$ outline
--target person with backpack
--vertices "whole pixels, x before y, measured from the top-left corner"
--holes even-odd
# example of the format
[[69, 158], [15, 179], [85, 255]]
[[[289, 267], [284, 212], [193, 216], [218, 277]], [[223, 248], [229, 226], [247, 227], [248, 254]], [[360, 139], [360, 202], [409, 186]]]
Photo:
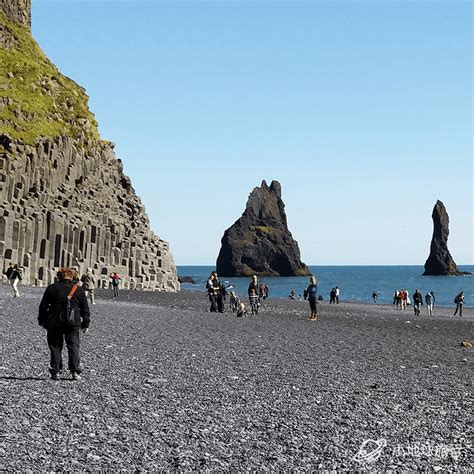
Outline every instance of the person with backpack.
[[38, 324], [47, 330], [47, 340], [50, 351], [50, 372], [52, 380], [59, 380], [59, 374], [63, 368], [62, 357], [62, 351], [65, 340], [68, 352], [68, 367], [73, 380], [81, 380], [80, 349], [80, 330], [85, 334], [88, 330], [90, 322], [90, 313], [86, 295], [83, 289], [73, 282], [74, 272], [71, 268], [62, 268], [58, 270], [56, 282], [48, 286], [39, 305]]
[[428, 316], [432, 316], [433, 314], [434, 296], [432, 293], [433, 292], [428, 292], [425, 296], [425, 301], [427, 308]]
[[419, 289], [416, 289], [413, 295], [413, 299], [414, 313], [416, 315], [420, 315], [420, 306], [423, 305], [423, 298], [421, 293]]
[[459, 310], [459, 316], [462, 317], [462, 312], [464, 301], [464, 292], [462, 291], [455, 297], [454, 302], [456, 305], [456, 309], [454, 315], [455, 317]]
[[10, 262], [8, 269], [3, 272], [9, 281], [13, 291], [13, 297], [20, 297], [20, 294], [18, 290], [18, 285], [22, 278], [21, 272], [17, 264]]
[[317, 279], [315, 276], [311, 276], [309, 285], [304, 292], [304, 297], [308, 300], [310, 307], [311, 312], [311, 316], [309, 319], [313, 321], [318, 319], [317, 308], [317, 303], [318, 299], [317, 292]]
[[119, 275], [115, 272], [113, 273], [111, 273], [110, 278], [111, 278], [113, 293], [113, 298], [114, 298], [119, 296], [119, 288], [121, 279]]
[[81, 277], [82, 287], [86, 293], [86, 297], [90, 295], [91, 304], [95, 306], [95, 297], [94, 292], [96, 284], [96, 280], [95, 277], [92, 272], [92, 268], [88, 268], [86, 273]]

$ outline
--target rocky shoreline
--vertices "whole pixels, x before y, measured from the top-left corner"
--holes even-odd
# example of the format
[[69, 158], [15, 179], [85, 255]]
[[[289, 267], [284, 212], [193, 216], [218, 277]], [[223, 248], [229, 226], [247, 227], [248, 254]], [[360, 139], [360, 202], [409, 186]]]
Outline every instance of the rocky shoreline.
[[[2, 390], [4, 435], [0, 445], [3, 471], [116, 470], [235, 470], [266, 469], [349, 470], [371, 468], [382, 471], [419, 470], [469, 470], [472, 453], [468, 440], [472, 360], [472, 350], [461, 347], [462, 340], [472, 340], [474, 311], [466, 308], [463, 318], [450, 318], [453, 308], [435, 308], [435, 316], [414, 316], [412, 311], [398, 312], [391, 306], [345, 303], [336, 305], [320, 304], [320, 321], [309, 322], [307, 302], [270, 299], [257, 317], [237, 318], [230, 313], [210, 314], [205, 294], [192, 292], [164, 293], [123, 291], [115, 301], [106, 290], [98, 292], [98, 304], [92, 307], [91, 331], [82, 340], [84, 379], [78, 383], [68, 380], [67, 373], [58, 383], [48, 380], [48, 351], [44, 332], [36, 324], [37, 308], [43, 289], [22, 287], [22, 298], [12, 299], [8, 285], [0, 285], [0, 304], [3, 321], [0, 384]], [[364, 440], [384, 441], [379, 458], [369, 464], [354, 459]]]

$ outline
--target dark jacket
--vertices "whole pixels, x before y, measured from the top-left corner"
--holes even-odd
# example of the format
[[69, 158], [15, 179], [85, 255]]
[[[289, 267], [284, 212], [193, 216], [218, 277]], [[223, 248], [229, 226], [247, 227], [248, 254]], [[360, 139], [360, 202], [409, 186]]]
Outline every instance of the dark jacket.
[[[52, 319], [66, 309], [67, 301], [67, 297], [73, 287], [74, 283], [68, 280], [62, 280], [50, 285], [46, 289], [39, 307], [38, 324], [47, 328]], [[74, 327], [88, 328], [90, 323], [90, 313], [86, 295], [83, 289], [78, 286], [77, 290], [71, 300], [71, 307], [75, 314], [74, 323]]]
[[313, 300], [317, 300], [317, 285], [315, 284], [310, 284], [305, 291], [305, 294], [309, 301], [311, 299]]
[[414, 304], [419, 304], [423, 305], [423, 298], [421, 293], [419, 292], [415, 292], [413, 295], [413, 300]]
[[259, 295], [259, 290], [257, 284], [256, 284], [252, 281], [251, 281], [248, 288], [248, 296], [250, 297], [252, 293], [252, 289], [254, 291], [254, 295], [257, 296]]
[[4, 273], [9, 281], [17, 279], [22, 280], [21, 272], [16, 268], [12, 267], [9, 267]]

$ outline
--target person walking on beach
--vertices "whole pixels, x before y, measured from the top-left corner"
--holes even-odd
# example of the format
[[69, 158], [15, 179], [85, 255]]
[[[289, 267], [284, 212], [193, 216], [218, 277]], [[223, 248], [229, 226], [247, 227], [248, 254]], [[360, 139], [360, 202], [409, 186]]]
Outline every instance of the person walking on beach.
[[264, 294], [263, 298], [264, 300], [268, 298], [269, 296], [269, 288], [267, 284], [265, 284], [264, 287]]
[[375, 290], [374, 290], [372, 294], [372, 299], [375, 304], [377, 303], [377, 298], [378, 296]]
[[257, 275], [252, 275], [250, 284], [249, 285], [248, 290], [248, 294], [250, 306], [252, 311], [252, 315], [257, 314], [258, 314], [259, 307], [259, 303], [258, 290], [259, 292], [258, 284], [258, 280]]
[[432, 292], [428, 292], [425, 296], [425, 301], [427, 308], [428, 316], [432, 316], [433, 315], [433, 311], [434, 297], [433, 298]]
[[116, 272], [112, 272], [110, 276], [112, 285], [113, 293], [113, 298], [114, 298], [119, 296], [119, 290], [121, 278], [120, 277]]
[[413, 295], [414, 313], [416, 315], [420, 315], [420, 306], [423, 305], [423, 298], [421, 293], [419, 289], [416, 289]]
[[90, 313], [85, 291], [73, 282], [74, 272], [71, 268], [60, 268], [57, 274], [57, 281], [47, 287], [44, 294], [39, 307], [38, 324], [47, 330], [47, 340], [50, 351], [50, 372], [52, 380], [59, 380], [59, 374], [63, 368], [62, 357], [62, 351], [65, 340], [68, 352], [68, 367], [73, 380], [80, 380], [82, 370], [80, 364], [80, 330], [85, 334], [88, 330], [90, 322]]
[[83, 290], [85, 291], [86, 297], [90, 295], [90, 300], [92, 305], [96, 304], [95, 303], [95, 297], [94, 292], [96, 284], [96, 280], [95, 277], [92, 272], [92, 268], [88, 268], [85, 274], [83, 274], [81, 278], [82, 286]]
[[217, 297], [217, 308], [219, 313], [223, 313], [224, 311], [224, 306], [226, 298], [227, 294], [228, 296], [227, 290], [224, 284], [220, 282], [219, 287], [219, 291]]
[[317, 292], [317, 279], [315, 276], [311, 276], [309, 285], [306, 289], [304, 293], [305, 299], [307, 298], [310, 306], [311, 316], [309, 319], [313, 321], [318, 319], [317, 308], [317, 299], [318, 301]]
[[220, 291], [220, 282], [218, 278], [218, 274], [216, 272], [212, 272], [209, 278], [207, 283], [206, 288], [208, 292], [208, 297], [211, 304], [210, 308], [210, 312], [218, 312], [218, 299]]
[[335, 288], [335, 300], [336, 304], [339, 304], [339, 301], [340, 291], [337, 285]]
[[462, 317], [462, 311], [464, 303], [464, 292], [461, 292], [455, 297], [454, 302], [456, 305], [456, 309], [454, 315], [455, 317], [459, 310], [459, 316]]
[[16, 263], [10, 262], [8, 269], [3, 272], [9, 281], [13, 291], [13, 297], [20, 297], [20, 294], [18, 290], [18, 285], [22, 278], [21, 272]]

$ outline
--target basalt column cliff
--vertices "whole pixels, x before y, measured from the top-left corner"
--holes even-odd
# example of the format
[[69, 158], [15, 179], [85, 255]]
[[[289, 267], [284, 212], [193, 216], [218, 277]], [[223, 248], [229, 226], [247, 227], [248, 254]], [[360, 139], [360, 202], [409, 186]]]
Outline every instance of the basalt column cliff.
[[274, 180], [269, 187], [264, 180], [261, 187], [256, 187], [249, 196], [246, 208], [241, 218], [225, 231], [220, 252], [217, 261], [217, 272], [224, 276], [245, 276], [254, 274], [276, 276], [300, 276], [311, 275], [308, 267], [301, 262], [298, 244], [293, 238], [288, 228], [286, 214], [284, 210], [285, 206], [281, 198], [281, 184]]
[[150, 229], [147, 215], [128, 178], [123, 174], [121, 161], [116, 159], [111, 143], [100, 139], [94, 117], [88, 108], [88, 98], [83, 88], [65, 76], [47, 59], [30, 34], [31, 0], [0, 0], [0, 270], [10, 261], [17, 262], [23, 269], [24, 283], [42, 286], [52, 282], [56, 269], [62, 265], [75, 266], [81, 273], [90, 266], [102, 284], [107, 282], [110, 271], [116, 271], [121, 275], [124, 286], [130, 288], [173, 291], [179, 289], [175, 266], [167, 243], [158, 238]]

